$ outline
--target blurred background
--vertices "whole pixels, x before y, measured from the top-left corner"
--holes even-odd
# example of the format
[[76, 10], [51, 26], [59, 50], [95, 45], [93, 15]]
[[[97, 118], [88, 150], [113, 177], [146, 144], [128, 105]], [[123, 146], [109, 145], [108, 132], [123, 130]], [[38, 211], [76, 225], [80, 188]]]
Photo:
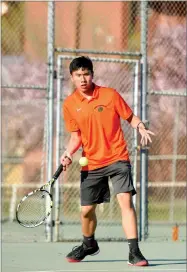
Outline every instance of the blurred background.
[[[43, 226], [35, 230], [25, 230], [25, 237], [22, 232], [23, 228], [15, 224], [15, 209], [19, 201], [25, 193], [46, 182], [48, 175], [49, 152], [53, 141], [52, 163], [54, 171], [57, 163], [56, 158], [58, 152], [55, 148], [57, 135], [55, 129], [58, 111], [58, 80], [61, 79], [61, 96], [62, 100], [74, 90], [69, 80], [68, 65], [71, 58], [82, 54], [95, 57], [94, 66], [96, 72], [95, 82], [102, 85], [115, 87], [133, 108], [134, 76], [134, 60], [138, 62], [140, 66], [142, 56], [147, 58], [147, 100], [146, 109], [150, 129], [156, 134], [147, 153], [148, 163], [148, 172], [146, 189], [146, 239], [172, 239], [172, 232], [175, 226], [179, 227], [179, 239], [185, 239], [186, 211], [186, 182], [187, 178], [186, 149], [186, 49], [187, 2], [183, 1], [150, 1], [146, 2], [144, 13], [141, 13], [141, 1], [105, 2], [54, 2], [54, 9], [49, 9], [48, 2], [32, 2], [6, 1], [1, 3], [1, 22], [2, 28], [1, 37], [2, 59], [2, 98], [1, 102], [2, 122], [2, 178], [2, 215], [3, 241], [30, 238], [31, 242], [36, 239], [45, 240], [45, 234], [46, 230]], [[58, 186], [60, 190], [59, 240], [75, 240], [81, 238], [79, 219], [80, 206], [79, 201], [79, 175], [80, 167], [77, 162], [80, 156], [78, 152], [71, 167], [66, 175], [60, 178]], [[120, 240], [124, 237], [121, 225], [120, 212], [116, 200], [112, 197], [110, 205], [99, 205], [98, 210], [98, 216], [101, 222], [98, 228], [98, 238], [108, 240]], [[136, 154], [132, 161], [137, 163], [136, 175], [138, 195], [136, 201], [137, 214], [140, 215], [140, 148], [133, 146], [133, 137], [132, 132], [126, 123], [124, 130], [131, 155]], [[64, 130], [63, 120], [60, 125], [61, 137], [61, 147], [59, 152], [63, 152], [68, 136]], [[138, 115], [141, 108], [141, 68], [138, 74]], [[49, 127], [50, 102], [54, 106], [53, 126]], [[58, 68], [57, 59], [62, 56], [61, 63]], [[54, 20], [55, 26], [54, 30], [49, 17]], [[142, 52], [143, 42], [146, 51]], [[144, 23], [144, 33], [141, 27]], [[50, 57], [55, 57], [52, 63]]]

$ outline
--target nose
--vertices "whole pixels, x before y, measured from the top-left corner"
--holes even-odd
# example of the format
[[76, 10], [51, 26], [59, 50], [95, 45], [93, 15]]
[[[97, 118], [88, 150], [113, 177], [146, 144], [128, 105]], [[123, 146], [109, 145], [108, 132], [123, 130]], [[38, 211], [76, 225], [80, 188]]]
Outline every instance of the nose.
[[86, 82], [86, 79], [83, 74], [81, 77], [81, 82]]

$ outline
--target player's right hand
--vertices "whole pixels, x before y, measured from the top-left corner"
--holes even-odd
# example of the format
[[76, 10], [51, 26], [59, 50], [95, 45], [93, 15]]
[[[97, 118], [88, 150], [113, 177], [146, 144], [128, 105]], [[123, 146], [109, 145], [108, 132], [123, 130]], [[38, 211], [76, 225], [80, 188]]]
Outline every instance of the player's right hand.
[[63, 166], [63, 171], [66, 171], [68, 167], [72, 162], [72, 157], [66, 150], [62, 155], [60, 159], [60, 161]]

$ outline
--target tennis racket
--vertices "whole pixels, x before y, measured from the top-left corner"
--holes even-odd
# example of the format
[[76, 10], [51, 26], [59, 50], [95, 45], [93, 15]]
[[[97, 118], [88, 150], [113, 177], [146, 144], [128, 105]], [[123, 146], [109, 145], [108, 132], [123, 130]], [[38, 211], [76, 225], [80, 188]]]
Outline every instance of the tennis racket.
[[53, 200], [51, 192], [51, 189], [53, 185], [63, 170], [63, 165], [61, 164], [53, 176], [51, 180], [40, 188], [35, 190], [24, 196], [20, 202], [17, 207], [16, 214], [16, 218], [19, 224], [25, 227], [30, 228], [36, 227], [42, 224], [47, 218], [50, 215], [53, 204]]

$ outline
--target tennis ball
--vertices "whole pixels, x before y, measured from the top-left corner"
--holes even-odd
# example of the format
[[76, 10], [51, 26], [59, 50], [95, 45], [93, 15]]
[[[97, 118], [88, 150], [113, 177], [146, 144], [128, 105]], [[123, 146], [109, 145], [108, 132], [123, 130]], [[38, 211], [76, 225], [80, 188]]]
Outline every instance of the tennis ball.
[[81, 157], [79, 160], [79, 164], [82, 166], [84, 166], [88, 165], [88, 159], [85, 157]]

